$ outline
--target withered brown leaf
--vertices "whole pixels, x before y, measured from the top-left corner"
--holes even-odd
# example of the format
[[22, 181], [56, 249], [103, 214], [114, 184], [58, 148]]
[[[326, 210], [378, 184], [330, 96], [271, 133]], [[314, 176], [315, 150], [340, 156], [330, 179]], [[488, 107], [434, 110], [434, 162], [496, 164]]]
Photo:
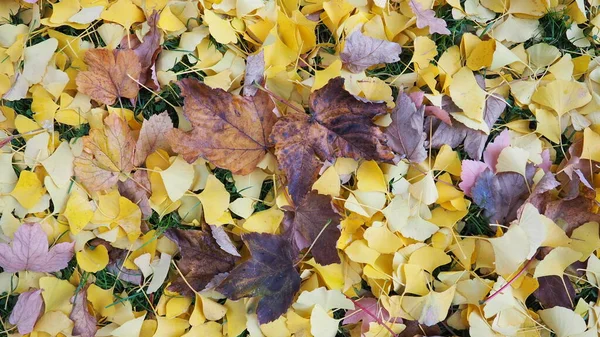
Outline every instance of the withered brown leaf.
[[120, 44], [121, 49], [130, 49], [134, 51], [138, 57], [140, 62], [141, 70], [139, 78], [139, 82], [155, 90], [159, 89], [158, 84], [155, 80], [156, 75], [154, 66], [159, 54], [162, 49], [160, 44], [161, 38], [161, 31], [157, 26], [159, 16], [159, 12], [155, 11], [147, 18], [147, 23], [149, 27], [149, 31], [144, 36], [141, 42], [134, 33], [123, 38]]
[[84, 60], [88, 67], [88, 71], [80, 71], [76, 78], [76, 82], [78, 91], [88, 95], [93, 99], [101, 103], [109, 105], [114, 104], [119, 97], [123, 97], [132, 99], [137, 97], [139, 91], [139, 87], [136, 81], [140, 78], [141, 69], [140, 60], [134, 51], [118, 49], [113, 50], [105, 49], [91, 49], [85, 52]]
[[315, 190], [304, 197], [302, 201], [293, 209], [286, 210], [284, 220], [284, 224], [286, 227], [286, 235], [290, 235], [299, 250], [303, 249], [312, 245], [311, 252], [318, 264], [325, 265], [341, 262], [336, 247], [341, 233], [338, 227], [341, 217], [332, 204], [332, 200], [330, 196], [318, 194]]
[[324, 160], [332, 160], [339, 157], [351, 157], [357, 159], [364, 158], [368, 160], [376, 160], [384, 162], [392, 162], [394, 155], [385, 143], [385, 137], [379, 128], [373, 123], [372, 119], [387, 112], [385, 103], [366, 103], [358, 100], [343, 88], [343, 78], [337, 78], [329, 81], [326, 86], [312, 94], [310, 98], [310, 115], [292, 112], [279, 120], [273, 128], [271, 138], [275, 144], [275, 152], [281, 168], [287, 176], [289, 192], [295, 202], [299, 203], [310, 190], [318, 175], [319, 168]]
[[270, 97], [262, 91], [251, 97], [245, 97], [234, 95], [220, 89], [213, 89], [193, 78], [186, 78], [178, 82], [184, 99], [184, 113], [193, 126], [192, 131], [184, 132], [178, 129], [172, 130], [168, 135], [170, 143], [174, 151], [183, 155], [186, 160], [191, 162], [201, 156], [215, 165], [241, 175], [249, 174], [266, 154], [270, 145], [268, 137], [277, 117], [273, 114], [274, 105]]
[[[239, 257], [229, 254], [221, 248], [211, 233], [208, 226], [204, 226], [203, 230], [189, 230], [171, 229], [165, 233], [169, 238], [178, 244], [180, 250], [181, 258], [177, 264], [180, 271], [186, 279], [185, 281], [180, 277], [171, 283], [169, 290], [174, 291], [186, 296], [194, 296], [194, 291], [202, 291], [216, 275], [230, 271], [234, 266]], [[195, 289], [190, 289], [188, 284]]]
[[145, 162], [147, 156], [154, 152], [158, 149], [162, 149], [166, 150], [170, 148], [167, 136], [169, 132], [173, 129], [173, 124], [167, 112], [166, 111], [160, 114], [151, 116], [149, 119], [143, 122], [136, 145], [134, 160], [134, 165], [139, 165]]
[[104, 119], [105, 129], [92, 129], [88, 136], [83, 137], [83, 142], [84, 146], [81, 155], [75, 158], [74, 163], [74, 171], [77, 181], [81, 182], [90, 192], [106, 190], [116, 185], [120, 174], [128, 174], [133, 170], [134, 166], [133, 161], [136, 142], [127, 123], [116, 114], [110, 114]]

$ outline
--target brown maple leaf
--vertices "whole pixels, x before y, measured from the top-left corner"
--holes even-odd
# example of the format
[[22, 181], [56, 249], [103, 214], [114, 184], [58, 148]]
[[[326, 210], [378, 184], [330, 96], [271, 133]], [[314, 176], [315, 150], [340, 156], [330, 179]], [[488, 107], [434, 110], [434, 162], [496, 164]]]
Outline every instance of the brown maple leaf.
[[223, 250], [216, 240], [207, 226], [204, 226], [203, 230], [187, 230], [171, 229], [165, 233], [169, 238], [178, 244], [180, 250], [181, 258], [177, 265], [186, 280], [184, 280], [180, 277], [170, 284], [169, 290], [174, 291], [186, 296], [194, 296], [194, 291], [198, 292], [204, 290], [205, 288], [215, 276], [224, 273], [229, 272], [234, 266], [239, 257], [230, 254]]
[[116, 185], [119, 179], [120, 174], [128, 175], [133, 170], [134, 166], [133, 161], [136, 142], [127, 123], [116, 114], [110, 114], [104, 119], [105, 129], [92, 129], [88, 136], [83, 137], [83, 151], [74, 161], [74, 171], [77, 181], [81, 182], [90, 192], [105, 190], [109, 189]]
[[275, 144], [275, 152], [281, 168], [287, 176], [289, 192], [295, 202], [301, 202], [302, 198], [310, 191], [323, 161], [343, 157], [391, 162], [395, 156], [385, 144], [385, 137], [379, 128], [373, 123], [372, 119], [377, 116], [386, 113], [386, 105], [382, 103], [366, 103], [358, 100], [343, 88], [343, 78], [337, 78], [329, 81], [326, 86], [312, 94], [310, 98], [310, 115], [293, 112], [282, 118], [274, 125], [271, 138]]
[[292, 209], [286, 210], [285, 214], [284, 223], [286, 227], [286, 234], [291, 236], [299, 251], [312, 245], [311, 252], [318, 264], [325, 265], [341, 262], [337, 250], [336, 245], [341, 233], [338, 227], [341, 217], [332, 204], [332, 200], [331, 196], [318, 194], [315, 190], [303, 197], [302, 202]]
[[128, 50], [90, 49], [85, 53], [84, 60], [88, 67], [88, 71], [80, 71], [76, 78], [76, 82], [78, 91], [90, 96], [93, 100], [109, 105], [114, 104], [118, 98], [123, 97], [132, 99], [137, 97], [139, 91], [139, 87], [137, 81], [140, 76], [141, 69], [140, 60], [134, 51]]
[[166, 111], [160, 114], [151, 116], [149, 119], [143, 122], [136, 145], [134, 160], [134, 165], [140, 165], [145, 162], [147, 156], [159, 149], [169, 150], [170, 148], [167, 136], [169, 132], [173, 129], [173, 124], [167, 112]]
[[161, 42], [161, 31], [157, 26], [159, 15], [158, 11], [154, 11], [147, 20], [147, 23], [150, 29], [144, 36], [141, 42], [135, 34], [126, 35], [121, 41], [120, 46], [123, 49], [129, 49], [133, 50], [139, 59], [141, 67], [141, 72], [139, 78], [139, 82], [155, 90], [160, 89], [156, 79], [155, 63], [161, 50], [160, 40]]
[[249, 174], [266, 154], [270, 145], [268, 138], [277, 117], [273, 114], [274, 105], [270, 97], [262, 91], [251, 97], [244, 97], [232, 94], [220, 89], [213, 89], [193, 78], [187, 78], [178, 82], [184, 101], [184, 113], [194, 128], [187, 133], [175, 128], [168, 136], [170, 143], [174, 151], [181, 154], [189, 163], [201, 156], [215, 165], [241, 175]]

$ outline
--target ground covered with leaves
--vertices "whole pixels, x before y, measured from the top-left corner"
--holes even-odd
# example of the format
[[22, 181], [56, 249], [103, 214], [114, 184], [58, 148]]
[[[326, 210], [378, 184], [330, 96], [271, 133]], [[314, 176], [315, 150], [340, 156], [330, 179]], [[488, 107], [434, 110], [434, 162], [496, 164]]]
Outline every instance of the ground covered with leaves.
[[434, 0], [0, 0], [0, 336], [231, 337], [537, 336], [599, 337], [600, 229], [600, 56], [600, 0]]

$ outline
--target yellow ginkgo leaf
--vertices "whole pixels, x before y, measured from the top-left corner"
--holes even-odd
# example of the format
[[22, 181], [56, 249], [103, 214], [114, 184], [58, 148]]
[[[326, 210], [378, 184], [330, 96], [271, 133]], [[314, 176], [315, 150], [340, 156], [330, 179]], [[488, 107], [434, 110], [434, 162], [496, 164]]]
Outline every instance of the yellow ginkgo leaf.
[[222, 182], [221, 182], [213, 175], [209, 175], [205, 188], [198, 196], [201, 202], [204, 211], [205, 221], [209, 224], [219, 224], [219, 219], [227, 211], [229, 204], [230, 196]]
[[66, 280], [61, 280], [53, 276], [46, 277], [39, 278], [39, 283], [40, 289], [43, 289], [42, 294], [45, 306], [45, 312], [60, 311], [68, 316], [71, 312], [72, 306], [69, 299], [75, 294], [76, 287], [71, 284]]
[[584, 129], [583, 144], [583, 148], [581, 158], [584, 159], [589, 159], [595, 161], [600, 161], [600, 146], [597, 145], [600, 144], [600, 135], [589, 128]]
[[571, 241], [569, 247], [576, 251], [581, 253], [582, 255], [579, 261], [583, 262], [588, 259], [593, 252], [600, 248], [600, 224], [597, 222], [588, 222], [573, 230], [571, 237]]
[[112, 336], [117, 337], [140, 337], [141, 335], [142, 327], [144, 323], [145, 315], [140, 316], [140, 317], [130, 320], [126, 322], [116, 329], [111, 332]]
[[[97, 313], [104, 317], [108, 317], [113, 315], [116, 309], [114, 305], [111, 305], [114, 303], [113, 290], [112, 288], [107, 289], [103, 289], [92, 283], [88, 288], [87, 293], [87, 297]], [[113, 330], [113, 335], [115, 335], [114, 332]], [[140, 325], [141, 328], [141, 322]]]
[[254, 232], [275, 234], [279, 229], [280, 224], [284, 217], [284, 213], [276, 207], [273, 207], [266, 210], [261, 211], [253, 214], [244, 222], [243, 227], [245, 229]]
[[517, 270], [521, 264], [526, 260], [530, 250], [530, 244], [525, 231], [520, 226], [512, 226], [503, 236], [491, 239], [488, 241], [492, 244], [495, 256], [495, 260], [496, 272], [501, 275], [508, 276]]
[[482, 121], [484, 116], [484, 112], [486, 100], [486, 93], [478, 84], [472, 71], [466, 67], [462, 67], [452, 78], [452, 82], [449, 87], [451, 97], [454, 103], [460, 108], [461, 108], [466, 116], [476, 121]]
[[157, 337], [161, 337], [182, 336], [188, 328], [190, 323], [185, 319], [179, 318], [175, 318], [157, 317], [157, 326], [155, 334], [152, 336]]
[[413, 198], [426, 205], [434, 204], [438, 198], [438, 193], [433, 176], [432, 170], [430, 171], [417, 182], [412, 184], [409, 188], [409, 191]]
[[451, 262], [451, 258], [441, 249], [425, 246], [418, 249], [411, 254], [409, 258], [408, 263], [418, 266], [422, 269], [431, 273], [438, 267], [447, 264]]
[[237, 35], [235, 31], [231, 25], [229, 21], [222, 18], [211, 10], [205, 9], [204, 12], [204, 20], [209, 29], [210, 35], [218, 42], [224, 44], [235, 43], [237, 40]]
[[193, 166], [184, 160], [181, 156], [176, 156], [167, 170], [160, 171], [160, 174], [163, 180], [169, 200], [175, 201], [179, 200], [192, 185], [194, 177], [194, 171]]
[[114, 3], [106, 10], [102, 13], [101, 18], [104, 20], [114, 22], [119, 24], [127, 30], [129, 30], [134, 23], [141, 22], [145, 22], [145, 16], [143, 11], [138, 7], [130, 0], [119, 0]]
[[77, 262], [80, 268], [87, 272], [93, 273], [101, 270], [105, 268], [109, 261], [109, 257], [107, 248], [103, 245], [99, 245], [94, 248], [85, 247], [83, 251], [76, 252], [76, 256]]
[[562, 277], [566, 268], [581, 258], [583, 254], [577, 251], [567, 247], [556, 247], [549, 254], [545, 256], [543, 260], [539, 263], [535, 269], [534, 276], [535, 278], [552, 275]]
[[438, 292], [432, 291], [425, 296], [421, 297], [405, 296], [402, 301], [402, 307], [415, 319], [419, 321], [419, 323], [429, 326], [434, 325], [444, 320], [448, 314], [448, 310], [452, 303], [456, 289], [455, 285], [442, 292]]
[[496, 166], [496, 172], [515, 172], [520, 174], [526, 177], [526, 168], [528, 160], [529, 154], [526, 150], [516, 147], [504, 147], [500, 153]]
[[340, 194], [340, 190], [341, 186], [340, 181], [340, 177], [337, 172], [334, 166], [328, 167], [313, 185], [312, 189], [317, 191], [319, 194], [330, 195], [333, 197], [338, 197]]
[[387, 184], [384, 177], [383, 173], [378, 165], [375, 161], [364, 161], [359, 167], [356, 173], [358, 182], [357, 186], [359, 190], [367, 192], [377, 191], [382, 192], [387, 192], [388, 188]]
[[438, 54], [437, 49], [435, 42], [426, 36], [418, 36], [414, 41], [414, 51], [413, 56], [411, 61], [415, 63], [418, 67], [422, 69], [426, 68], [429, 64]]
[[76, 235], [90, 222], [93, 217], [94, 213], [93, 209], [86, 196], [80, 193], [76, 192], [71, 194], [67, 202], [65, 210], [63, 214], [67, 219], [70, 227], [71, 232]]
[[575, 336], [582, 333], [586, 330], [586, 324], [583, 318], [572, 310], [561, 306], [556, 306], [550, 309], [540, 310], [538, 313], [543, 322], [549, 326], [556, 335], [558, 337], [562, 337]]
[[331, 79], [335, 78], [340, 76], [341, 72], [342, 64], [341, 60], [337, 59], [324, 69], [322, 70], [317, 70], [315, 73], [314, 82], [311, 91], [314, 91], [319, 89], [326, 85]]
[[31, 209], [39, 202], [46, 191], [41, 182], [36, 174], [30, 171], [22, 171], [16, 184], [10, 195], [16, 199], [25, 209]]
[[579, 82], [562, 80], [556, 80], [538, 88], [532, 96], [532, 101], [552, 109], [560, 116], [574, 109], [580, 108], [590, 102], [592, 98], [585, 84]]

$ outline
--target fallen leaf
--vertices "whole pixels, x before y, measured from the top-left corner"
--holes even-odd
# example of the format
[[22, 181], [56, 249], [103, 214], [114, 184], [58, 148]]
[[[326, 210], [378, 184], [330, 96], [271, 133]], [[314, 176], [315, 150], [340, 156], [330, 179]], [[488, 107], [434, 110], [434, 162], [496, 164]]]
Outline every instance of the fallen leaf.
[[262, 85], [264, 74], [265, 69], [264, 50], [261, 50], [258, 54], [250, 55], [247, 58], [246, 70], [245, 72], [243, 94], [245, 96], [253, 96], [257, 94], [258, 88], [255, 84]]
[[250, 296], [259, 297], [256, 311], [259, 323], [264, 324], [273, 321], [282, 315], [291, 306], [294, 296], [299, 289], [301, 279], [294, 265], [295, 257], [288, 240], [284, 236], [261, 233], [250, 233], [242, 235], [242, 238], [248, 247], [251, 255], [250, 259], [242, 263], [232, 270], [228, 276], [216, 289], [230, 299], [235, 300]]
[[404, 93], [400, 93], [397, 98], [396, 105], [391, 113], [392, 123], [386, 128], [385, 133], [390, 148], [404, 158], [416, 163], [420, 163], [427, 158], [427, 152], [424, 145], [426, 135], [423, 130], [424, 118], [424, 107], [417, 108], [415, 104], [408, 95]]
[[170, 148], [167, 136], [169, 132], [173, 129], [173, 124], [167, 112], [165, 112], [152, 116], [142, 124], [142, 125], [136, 145], [134, 159], [134, 164], [138, 166], [145, 162], [147, 156], [159, 149], [167, 150]]
[[350, 157], [356, 159], [378, 160], [390, 163], [394, 156], [384, 143], [384, 136], [380, 129], [371, 121], [373, 117], [386, 113], [385, 103], [365, 103], [360, 101], [343, 89], [343, 78], [337, 78], [330, 81], [326, 86], [312, 94], [310, 98], [311, 115], [307, 115], [293, 112], [278, 120], [273, 129], [271, 138], [275, 144], [275, 152], [282, 170], [287, 174], [289, 192], [295, 202], [300, 202], [305, 195], [311, 190], [313, 184], [316, 180], [322, 160], [332, 160], [338, 157]]
[[402, 52], [401, 46], [397, 43], [374, 38], [363, 35], [360, 29], [355, 31], [347, 38], [344, 46], [344, 50], [340, 53], [340, 57], [346, 68], [354, 73], [359, 73], [374, 65], [385, 63], [392, 63], [400, 60], [399, 54]]
[[78, 91], [87, 94], [93, 99], [101, 103], [112, 105], [121, 97], [133, 99], [137, 97], [139, 91], [139, 87], [137, 82], [140, 76], [141, 70], [140, 60], [134, 51], [128, 50], [91, 49], [85, 52], [84, 62], [88, 65], [88, 71], [80, 71], [77, 75], [76, 81]]
[[30, 224], [25, 223], [19, 226], [18, 230], [16, 231], [11, 245], [0, 243], [0, 266], [7, 272], [31, 271], [36, 272], [57, 272], [66, 267], [73, 256], [73, 251], [74, 243], [65, 242], [57, 244], [48, 250], [48, 239], [46, 234], [38, 223]]
[[274, 105], [269, 96], [262, 91], [251, 97], [235, 96], [220, 89], [212, 89], [204, 84], [192, 78], [187, 78], [177, 83], [181, 88], [184, 99], [184, 113], [193, 126], [192, 130], [187, 133], [175, 128], [168, 136], [172, 149], [181, 154], [189, 163], [201, 156], [215, 165], [229, 170], [236, 174], [247, 174], [253, 171], [258, 163], [265, 156], [270, 145], [268, 137], [275, 122], [276, 118], [273, 112]]
[[72, 301], [73, 303], [73, 308], [69, 317], [74, 323], [72, 334], [83, 337], [93, 337], [96, 335], [97, 327], [97, 319], [89, 312], [88, 307], [87, 292], [89, 284], [81, 289], [75, 295]]
[[422, 5], [417, 1], [413, 0], [409, 0], [409, 5], [416, 17], [416, 24], [418, 28], [422, 29], [428, 26], [430, 34], [436, 33], [445, 35], [449, 35], [451, 33], [447, 28], [446, 23], [443, 19], [435, 17], [435, 12], [431, 9], [423, 9]]
[[39, 290], [31, 290], [20, 294], [15, 305], [12, 309], [9, 319], [9, 323], [16, 325], [18, 330], [19, 334], [24, 335], [28, 334], [32, 332], [36, 323], [42, 312], [43, 300], [42, 295], [41, 297], [42, 290], [38, 289]]
[[155, 10], [148, 18], [146, 22], [150, 28], [141, 41], [134, 34], [124, 37], [120, 44], [122, 49], [132, 49], [138, 57], [140, 64], [139, 82], [155, 90], [159, 89], [158, 83], [155, 79], [156, 77], [154, 65], [161, 50], [161, 31], [157, 26], [159, 15]]
[[[169, 290], [174, 291], [186, 296], [194, 296], [194, 293], [202, 291], [217, 274], [228, 272], [233, 268], [238, 257], [230, 254], [221, 248], [211, 233], [207, 226], [202, 230], [189, 230], [171, 229], [165, 233], [169, 238], [177, 243], [182, 258], [177, 264], [185, 280], [180, 277], [171, 283]], [[188, 284], [193, 288], [191, 290]]]
[[340, 263], [340, 259], [336, 248], [337, 242], [340, 236], [340, 231], [338, 228], [341, 218], [340, 214], [335, 210], [330, 196], [322, 195], [314, 191], [306, 195], [298, 205], [294, 209], [286, 210], [285, 214], [284, 223], [287, 228], [286, 233], [292, 237], [299, 251], [312, 245], [311, 252], [317, 262], [321, 265], [328, 265], [334, 263]]
[[74, 163], [74, 170], [76, 178], [90, 191], [96, 191], [107, 190], [116, 185], [121, 174], [128, 175], [134, 167], [133, 162], [136, 143], [127, 123], [116, 114], [110, 114], [104, 119], [105, 129], [93, 129], [88, 136], [83, 137], [83, 142], [84, 146], [81, 155], [75, 158]]
[[118, 181], [118, 190], [120, 195], [128, 199], [139, 207], [142, 213], [142, 219], [148, 219], [152, 214], [152, 210], [150, 206], [149, 199], [151, 191], [151, 186], [148, 177], [147, 171], [143, 170], [137, 170], [130, 176], [132, 177], [124, 182]]
[[535, 290], [534, 295], [538, 301], [542, 304], [544, 308], [551, 308], [558, 306], [573, 309], [573, 302], [572, 302], [576, 295], [574, 288], [567, 275], [562, 277], [550, 275], [552, 276], [538, 277], [539, 288]]

